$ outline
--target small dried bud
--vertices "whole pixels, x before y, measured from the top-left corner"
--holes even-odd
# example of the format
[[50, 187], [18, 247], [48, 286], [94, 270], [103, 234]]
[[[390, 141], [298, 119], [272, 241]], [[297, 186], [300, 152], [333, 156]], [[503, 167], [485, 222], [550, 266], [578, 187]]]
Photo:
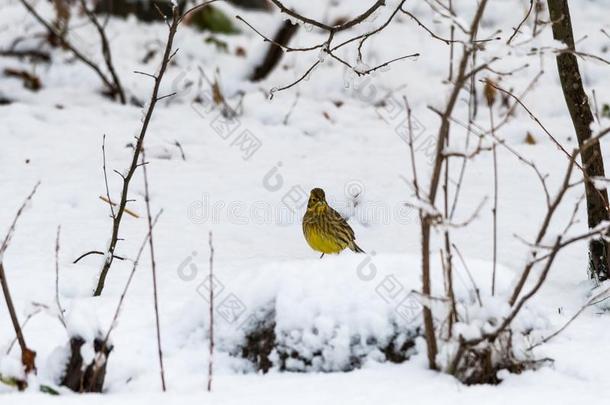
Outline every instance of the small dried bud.
[[525, 143], [531, 145], [533, 145], [537, 143], [537, 142], [534, 136], [528, 131], [525, 138]]
[[484, 94], [488, 107], [490, 107], [493, 105], [495, 101], [496, 95], [495, 83], [490, 79], [486, 79], [485, 82], [484, 90]]
[[212, 85], [212, 97], [215, 104], [215, 105], [219, 105], [223, 104], [224, 100], [224, 98], [219, 84], [217, 80], [216, 79]]

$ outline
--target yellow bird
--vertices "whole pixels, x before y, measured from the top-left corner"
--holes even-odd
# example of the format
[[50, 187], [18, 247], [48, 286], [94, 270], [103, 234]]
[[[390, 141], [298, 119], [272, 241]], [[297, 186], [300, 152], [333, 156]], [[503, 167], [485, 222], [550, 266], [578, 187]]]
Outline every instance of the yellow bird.
[[326, 254], [336, 254], [348, 248], [357, 253], [365, 253], [355, 242], [355, 237], [354, 232], [345, 219], [336, 211], [327, 204], [325, 197], [325, 192], [319, 188], [315, 188], [311, 190], [306, 212], [303, 218], [303, 232], [306, 240], [310, 247], [315, 250], [322, 253], [321, 258]]

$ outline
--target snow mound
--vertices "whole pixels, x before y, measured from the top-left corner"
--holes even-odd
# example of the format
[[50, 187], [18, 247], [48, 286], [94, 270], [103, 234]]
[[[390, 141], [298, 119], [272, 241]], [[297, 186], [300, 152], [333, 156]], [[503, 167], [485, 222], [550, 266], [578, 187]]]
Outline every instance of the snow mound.
[[[345, 371], [365, 366], [367, 362], [406, 361], [416, 348], [415, 342], [421, 335], [421, 314], [423, 307], [417, 292], [420, 288], [420, 261], [418, 256], [400, 255], [354, 254], [348, 252], [341, 255], [312, 260], [275, 262], [252, 267], [236, 265], [229, 269], [218, 269], [212, 280], [208, 277], [198, 284], [196, 302], [189, 303], [187, 313], [193, 314], [192, 308], [199, 308], [193, 316], [179, 320], [184, 335], [193, 336], [193, 325], [197, 325], [198, 335], [203, 329], [205, 338], [209, 338], [209, 291], [213, 284], [215, 300], [214, 326], [217, 349], [235, 356], [248, 359], [255, 370], [306, 371]], [[464, 306], [474, 303], [472, 282], [460, 267], [456, 266], [456, 297]], [[473, 261], [469, 265], [473, 280], [483, 282], [489, 276], [490, 263]], [[441, 268], [433, 268], [433, 284], [439, 294], [443, 285]], [[511, 281], [510, 270], [505, 270], [497, 285], [508, 288]], [[479, 312], [488, 315], [489, 309], [480, 308]], [[495, 315], [504, 314], [499, 308]], [[244, 372], [253, 369], [245, 366]], [[478, 312], [472, 311], [474, 319]], [[187, 339], [192, 345], [194, 339]]]

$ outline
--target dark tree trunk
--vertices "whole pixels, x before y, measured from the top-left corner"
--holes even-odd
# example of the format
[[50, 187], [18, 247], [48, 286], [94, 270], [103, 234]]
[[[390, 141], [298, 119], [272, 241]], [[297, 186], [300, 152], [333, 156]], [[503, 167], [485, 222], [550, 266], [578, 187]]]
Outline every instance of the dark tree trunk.
[[267, 77], [279, 62], [284, 52], [281, 47], [275, 44], [276, 43], [286, 46], [297, 31], [299, 26], [288, 21], [284, 21], [284, 22], [280, 29], [273, 39], [274, 43], [270, 43], [268, 50], [261, 64], [256, 67], [250, 78], [251, 81], [260, 81]]
[[[427, 297], [431, 295], [430, 268], [430, 234], [431, 228], [430, 219], [426, 217], [424, 213], [420, 213], [422, 241], [422, 294]], [[436, 358], [438, 351], [435, 333], [434, 323], [432, 311], [430, 305], [423, 305], [423, 311], [424, 333], [425, 335], [429, 368], [434, 370], [437, 369]]]
[[[583, 85], [576, 56], [573, 52], [575, 48], [571, 19], [569, 11], [568, 0], [547, 0], [551, 20], [554, 39], [564, 43], [568, 49], [568, 51], [557, 54], [556, 62], [564, 96], [580, 147], [592, 136], [591, 128], [593, 117]], [[601, 222], [610, 219], [608, 208], [608, 195], [606, 190], [598, 190], [591, 181], [585, 181], [585, 191], [587, 204], [588, 224], [591, 229]], [[591, 277], [603, 280], [608, 279], [608, 244], [602, 238], [590, 240], [589, 249], [589, 272]], [[604, 166], [599, 142], [595, 142], [591, 147], [581, 150], [581, 159], [588, 179], [599, 176], [604, 177]]]
[[[97, 0], [94, 11], [99, 14], [109, 14], [122, 17], [130, 15], [135, 15], [137, 19], [147, 22], [163, 19], [156, 7], [154, 7], [153, 1], [141, 0]], [[159, 1], [155, 3], [165, 15], [171, 16], [171, 1]], [[183, 12], [186, 2], [185, 0], [178, 0], [179, 11]]]
[[81, 348], [87, 342], [79, 336], [70, 338], [70, 356], [60, 385], [65, 386], [76, 392], [102, 392], [104, 383], [108, 356], [112, 349], [112, 346], [108, 347], [104, 345], [102, 339], [96, 338], [93, 343], [94, 349], [96, 356], [101, 352], [103, 353], [103, 359], [97, 370], [94, 367], [95, 359], [89, 364], [84, 366], [81, 354]]
[[268, 10], [270, 7], [270, 3], [266, 0], [229, 0], [230, 3], [232, 3], [237, 6], [247, 9], [251, 9]]
[[[109, 13], [113, 15], [125, 17], [132, 14], [140, 20], [149, 22], [162, 19], [157, 9], [153, 5], [154, 2], [165, 15], [171, 15], [171, 3], [169, 0], [165, 1], [141, 0], [96, 0], [95, 12], [101, 14]], [[229, 0], [229, 2], [239, 7], [246, 9], [269, 10], [270, 7], [266, 0]], [[186, 0], [178, 0], [179, 11], [183, 12], [186, 4]]]

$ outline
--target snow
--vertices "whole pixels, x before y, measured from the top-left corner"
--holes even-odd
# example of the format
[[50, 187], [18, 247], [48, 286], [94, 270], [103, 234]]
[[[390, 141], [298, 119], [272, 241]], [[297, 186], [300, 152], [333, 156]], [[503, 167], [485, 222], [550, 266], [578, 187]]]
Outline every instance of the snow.
[[[378, 348], [400, 332], [399, 340], [422, 324], [419, 314], [423, 300], [410, 292], [421, 288], [418, 214], [405, 204], [414, 193], [403, 181], [412, 177], [404, 133], [403, 95], [407, 95], [417, 124], [416, 155], [420, 184], [426, 184], [430, 174], [430, 142], [438, 128], [438, 117], [427, 106], [442, 106], [447, 96], [447, 46], [435, 40], [408, 18], [400, 17], [379, 36], [366, 40], [362, 62], [353, 48], [342, 48], [338, 55], [364, 70], [406, 53], [421, 52], [419, 59], [396, 62], [382, 72], [361, 77], [318, 51], [285, 54], [277, 72], [259, 84], [243, 79], [260, 58], [267, 44], [244, 26], [238, 36], [217, 36], [228, 43], [228, 54], [202, 42], [205, 35], [181, 26], [174, 42], [180, 49], [161, 86], [160, 95], [178, 90], [177, 96], [159, 101], [145, 142], [153, 211], [165, 208], [154, 233], [168, 394], [161, 395], [156, 350], [150, 262], [146, 249], [111, 337], [114, 349], [109, 357], [105, 394], [81, 396], [64, 391], [59, 398], [37, 392], [37, 384], [57, 384], [67, 352], [67, 337], [79, 335], [89, 342], [109, 328], [132, 262], [115, 260], [101, 298], [90, 297], [105, 256], [92, 254], [74, 265], [72, 261], [86, 251], [105, 249], [112, 228], [107, 205], [97, 197], [105, 194], [101, 150], [104, 133], [111, 195], [117, 201], [123, 180], [111, 170], [125, 173], [133, 149], [125, 147], [139, 131], [142, 107], [114, 103], [101, 96], [99, 78], [63, 50], [52, 50], [53, 64], [32, 64], [0, 56], [0, 68], [19, 67], [38, 73], [44, 87], [36, 94], [23, 88], [19, 80], [1, 77], [0, 95], [15, 101], [0, 107], [0, 182], [3, 186], [0, 232], [6, 232], [16, 210], [38, 179], [43, 183], [21, 219], [3, 261], [20, 321], [32, 310], [31, 301], [54, 307], [54, 246], [56, 227], [61, 223], [60, 294], [68, 329], [63, 328], [54, 309], [33, 316], [24, 330], [28, 345], [37, 352], [38, 373], [24, 394], [0, 384], [2, 403], [182, 403], [357, 404], [384, 403], [579, 403], [598, 400], [610, 387], [607, 369], [609, 326], [607, 299], [589, 307], [563, 333], [530, 352], [534, 358], [551, 357], [555, 363], [518, 375], [503, 373], [500, 386], [464, 386], [448, 375], [427, 370], [425, 342], [417, 336], [409, 360], [398, 365], [385, 361]], [[488, 202], [470, 226], [450, 229], [486, 305], [477, 305], [466, 268], [454, 257], [456, 293], [471, 319], [453, 326], [466, 337], [478, 337], [509, 312], [506, 300], [531, 250], [513, 235], [533, 240], [546, 208], [537, 177], [505, 149], [498, 147], [500, 190], [497, 294], [491, 298], [491, 207]], [[520, 352], [563, 326], [589, 299], [604, 290], [587, 282], [585, 241], [562, 251], [543, 288], [514, 322], [515, 331], [534, 331], [517, 345]], [[541, 67], [546, 72], [524, 100], [568, 151], [576, 145], [555, 71], [554, 55], [526, 56], [533, 47], [556, 46], [548, 30], [528, 44], [507, 51], [500, 42], [487, 44], [487, 55], [504, 57], [493, 68], [507, 72], [529, 62], [530, 66], [501, 80], [501, 86], [522, 92]], [[155, 72], [167, 32], [165, 25], [110, 18], [107, 28], [117, 70], [129, 95], [146, 104], [152, 80], [132, 71]], [[309, 189], [323, 187], [331, 204], [347, 216], [366, 255], [344, 254], [319, 260], [302, 239], [300, 223]], [[546, 173], [551, 193], [559, 187], [567, 161], [524, 110], [517, 109], [513, 120], [497, 134]], [[306, 358], [288, 358], [283, 372], [276, 366], [265, 375], [256, 372], [250, 362], [235, 355], [243, 345], [251, 320], [261, 320], [273, 310], [279, 346], [305, 354]], [[571, 11], [582, 51], [600, 54], [609, 41], [598, 29], [610, 29], [605, 17], [610, 1], [585, 1]], [[241, 310], [226, 319], [217, 311], [215, 321], [217, 345], [213, 393], [205, 392], [209, 335], [207, 234], [214, 233], [217, 308], [231, 301]], [[467, 218], [493, 189], [491, 154], [482, 152], [468, 166], [455, 222]], [[130, 189], [131, 207], [141, 218], [125, 218], [116, 254], [132, 258], [147, 231], [141, 170], [137, 171]], [[0, 0], [0, 50], [18, 36], [30, 37], [42, 30], [16, 0]], [[221, 125], [219, 109], [192, 100], [210, 93], [197, 68], [211, 75], [219, 66], [222, 92], [233, 107], [244, 91], [243, 112], [231, 126]], [[495, 1], [483, 20], [480, 38], [502, 28], [505, 37], [520, 19], [528, 2]], [[21, 376], [18, 347], [4, 355], [14, 336], [3, 301], [0, 307], [0, 375]], [[314, 0], [307, 2], [285, 1], [306, 15], [330, 21], [364, 11], [345, 1], [333, 6]], [[580, 65], [586, 89], [595, 89], [598, 102], [609, 103], [608, 66], [584, 58]], [[405, 5], [441, 36], [449, 36], [445, 18], [434, 17], [425, 4]], [[238, 11], [268, 35], [285, 15]], [[84, 23], [74, 34], [96, 61], [101, 61], [94, 28]], [[569, 192], [550, 231], [561, 232], [581, 193]], [[433, 240], [433, 295], [443, 292], [438, 240]], [[291, 46], [309, 46], [327, 39], [318, 29], [300, 31]], [[246, 131], [260, 141], [260, 146], [250, 157], [234, 140]], [[384, 22], [394, 5], [388, 3], [365, 25], [354, 30], [361, 34]], [[475, 2], [455, 1], [461, 23], [467, 27]], [[293, 89], [269, 93], [294, 81], [321, 57], [325, 60]], [[455, 142], [446, 151], [463, 151], [465, 131], [456, 124], [451, 132]], [[586, 215], [581, 205], [573, 232], [585, 230]], [[343, 373], [354, 353], [358, 353], [360, 368]], [[445, 364], [454, 347], [444, 346], [438, 363]], [[467, 104], [461, 99], [454, 116], [466, 117]], [[52, 4], [37, 3], [44, 16], [52, 16]], [[488, 126], [488, 113], [482, 107], [477, 123]], [[515, 44], [530, 38], [531, 26], [526, 26]], [[601, 141], [605, 162], [609, 162], [609, 140]], [[148, 63], [142, 59], [150, 48], [160, 51]], [[538, 140], [534, 146], [523, 142], [528, 130]], [[87, 344], [81, 353], [89, 361], [95, 355]], [[286, 126], [283, 122], [299, 92], [299, 98]], [[248, 50], [245, 59], [233, 54], [238, 46]], [[175, 140], [182, 145], [187, 159], [182, 161]], [[26, 39], [22, 46], [38, 46], [38, 40]], [[278, 364], [281, 353], [271, 355]]]

